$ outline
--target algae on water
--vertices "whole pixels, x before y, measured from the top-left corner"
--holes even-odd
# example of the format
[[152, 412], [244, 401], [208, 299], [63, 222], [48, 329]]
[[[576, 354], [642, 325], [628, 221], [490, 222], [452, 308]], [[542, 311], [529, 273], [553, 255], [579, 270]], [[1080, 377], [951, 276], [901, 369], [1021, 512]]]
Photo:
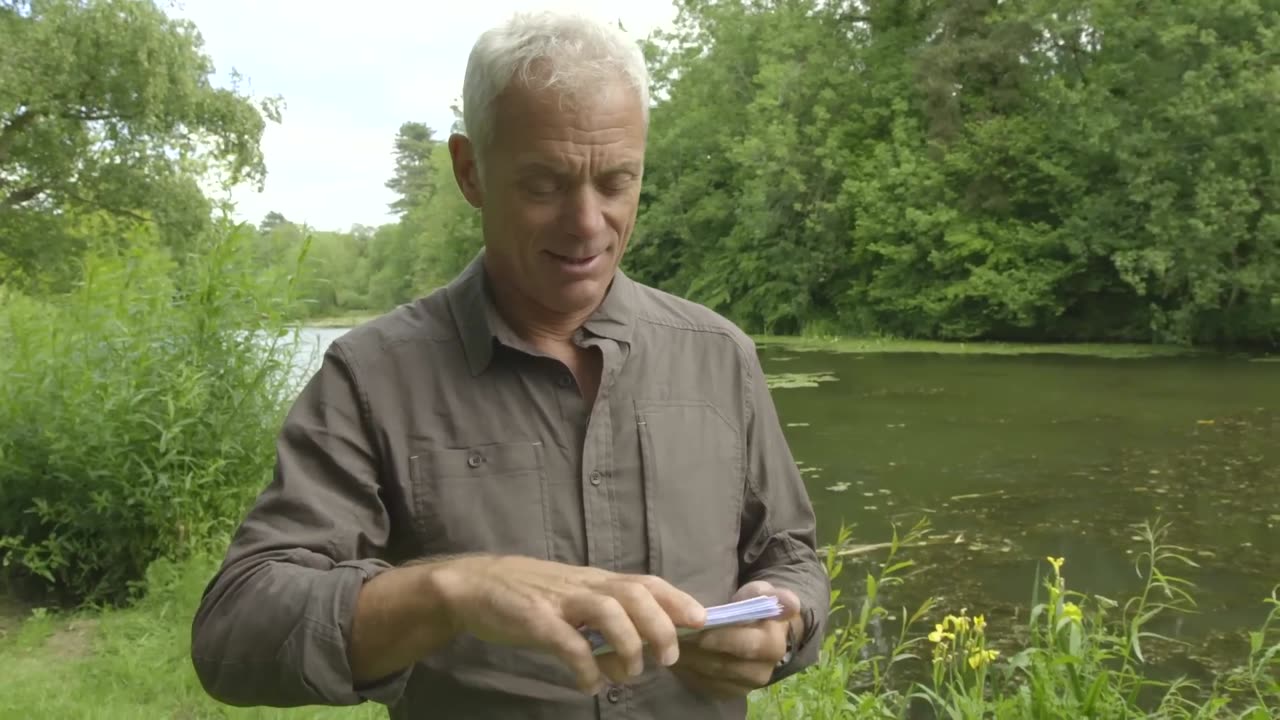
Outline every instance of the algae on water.
[[812, 373], [778, 373], [765, 375], [769, 389], [810, 388], [818, 387], [819, 383], [836, 381], [837, 377], [829, 372], [816, 372]]

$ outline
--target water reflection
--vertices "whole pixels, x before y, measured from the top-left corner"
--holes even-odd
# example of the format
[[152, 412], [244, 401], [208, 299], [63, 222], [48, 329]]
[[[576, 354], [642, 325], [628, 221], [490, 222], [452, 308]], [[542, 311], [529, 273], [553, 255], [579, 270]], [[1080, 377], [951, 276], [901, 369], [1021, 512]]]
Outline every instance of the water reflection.
[[332, 342], [347, 332], [350, 328], [324, 328], [302, 327], [298, 333], [298, 350], [294, 356], [293, 363], [295, 371], [295, 378], [304, 382], [319, 369], [324, 353]]

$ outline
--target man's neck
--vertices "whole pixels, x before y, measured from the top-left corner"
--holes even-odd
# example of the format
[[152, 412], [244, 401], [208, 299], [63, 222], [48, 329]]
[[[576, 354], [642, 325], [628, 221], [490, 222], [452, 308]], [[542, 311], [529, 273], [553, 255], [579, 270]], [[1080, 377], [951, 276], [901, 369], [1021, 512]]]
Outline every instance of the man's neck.
[[571, 347], [574, 334], [597, 309], [603, 298], [582, 310], [572, 313], [556, 313], [525, 299], [510, 288], [493, 283], [493, 299], [498, 313], [515, 334], [535, 347], [544, 350], [553, 350]]

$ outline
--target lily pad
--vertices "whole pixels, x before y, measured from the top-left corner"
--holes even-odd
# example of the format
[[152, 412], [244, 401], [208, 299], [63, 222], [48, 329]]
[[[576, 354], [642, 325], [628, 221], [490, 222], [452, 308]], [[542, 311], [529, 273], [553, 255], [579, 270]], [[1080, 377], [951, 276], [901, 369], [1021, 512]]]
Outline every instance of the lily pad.
[[766, 376], [768, 387], [771, 389], [814, 388], [818, 387], [819, 383], [836, 381], [837, 377], [829, 372], [816, 372], [814, 373], [780, 373], [770, 374]]

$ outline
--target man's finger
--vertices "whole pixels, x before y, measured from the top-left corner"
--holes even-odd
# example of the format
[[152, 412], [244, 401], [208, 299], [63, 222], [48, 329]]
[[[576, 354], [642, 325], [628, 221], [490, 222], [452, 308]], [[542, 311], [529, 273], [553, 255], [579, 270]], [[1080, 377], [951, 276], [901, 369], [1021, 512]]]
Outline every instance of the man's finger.
[[775, 595], [775, 588], [769, 581], [757, 580], [748, 583], [740, 587], [736, 593], [731, 597], [731, 602], [735, 602], [761, 596], [771, 595]]
[[705, 624], [706, 616], [706, 609], [696, 598], [672, 585], [664, 579], [651, 575], [645, 575], [635, 580], [647, 588], [652, 596], [665, 611], [676, 626], [698, 628]]
[[631, 670], [637, 667], [643, 668], [642, 639], [626, 611], [617, 599], [609, 595], [591, 592], [572, 595], [563, 602], [563, 613], [572, 625], [583, 625], [600, 633], [613, 649], [620, 662], [609, 662], [599, 666], [614, 682], [623, 683], [629, 678]]
[[686, 653], [686, 659], [676, 668], [725, 683], [745, 688], [752, 689], [764, 686], [771, 679], [776, 662], [744, 660], [717, 653], [700, 650], [694, 650]]
[[801, 602], [797, 595], [792, 590], [785, 588], [777, 588], [774, 593], [783, 607], [783, 614], [777, 619], [788, 620], [800, 613], [802, 608]]
[[616, 678], [626, 678], [629, 674], [628, 668], [625, 660], [615, 653], [610, 652], [602, 655], [596, 656], [596, 661], [601, 672], [606, 676], [613, 679], [617, 682]]
[[[678, 660], [679, 648], [676, 628], [666, 610], [661, 606], [648, 587], [640, 583], [627, 581], [610, 585], [606, 591], [620, 603], [652, 654], [661, 664], [669, 666]], [[643, 656], [629, 670], [633, 676], [643, 671]]]
[[801, 611], [801, 603], [797, 595], [790, 589], [776, 587], [768, 581], [758, 580], [743, 585], [730, 599], [734, 602], [760, 596], [776, 596], [783, 608], [783, 612], [779, 619], [790, 619]]
[[690, 667], [677, 669], [675, 673], [681, 680], [691, 687], [705, 693], [725, 698], [746, 696], [755, 686], [741, 684], [732, 680], [707, 674], [696, 668]]
[[558, 657], [576, 676], [579, 689], [585, 693], [594, 693], [602, 684], [601, 671], [591, 650], [590, 644], [572, 624], [556, 619], [555, 621], [539, 623], [532, 631], [535, 641]]
[[718, 629], [700, 634], [693, 645], [702, 650], [726, 655], [741, 659], [757, 660], [768, 659], [774, 654], [775, 646], [782, 645], [776, 653], [779, 658], [785, 651], [785, 629], [781, 634], [780, 642], [772, 636], [780, 634], [772, 630], [770, 626], [781, 621], [764, 621], [742, 626]]

